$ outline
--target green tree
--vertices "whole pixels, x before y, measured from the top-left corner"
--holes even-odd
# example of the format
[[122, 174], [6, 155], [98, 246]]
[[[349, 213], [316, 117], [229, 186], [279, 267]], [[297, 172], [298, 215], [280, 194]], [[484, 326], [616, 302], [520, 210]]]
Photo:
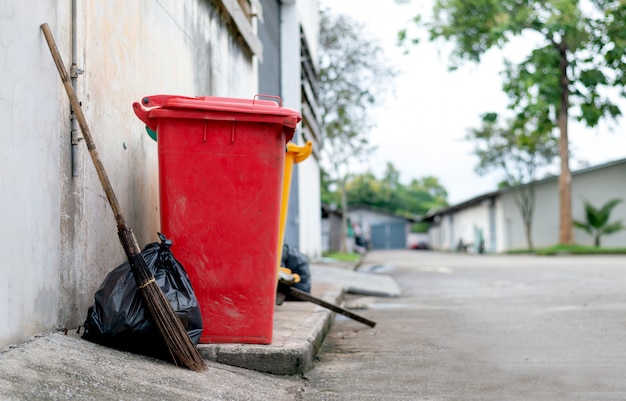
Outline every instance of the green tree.
[[387, 163], [387, 169], [380, 180], [371, 172], [354, 176], [346, 182], [348, 204], [363, 204], [387, 210], [396, 214], [411, 217], [424, 214], [430, 210], [447, 206], [447, 192], [436, 177], [429, 176], [418, 179], [412, 179], [409, 185], [405, 185], [400, 182], [400, 173], [392, 163]]
[[383, 182], [386, 188], [390, 191], [394, 191], [400, 184], [400, 172], [391, 162], [387, 162], [385, 171], [383, 177]]
[[[321, 149], [323, 162], [328, 166], [327, 171], [336, 184], [340, 196], [343, 213], [343, 226], [347, 227], [347, 212], [346, 181], [350, 174], [350, 165], [362, 160], [374, 150], [368, 137], [373, 124], [371, 117], [371, 109], [383, 100], [385, 93], [392, 87], [390, 83], [397, 73], [389, 66], [381, 48], [378, 43], [367, 35], [364, 26], [344, 15], [335, 16], [322, 8], [320, 15], [320, 55], [319, 59], [320, 73], [319, 105], [321, 109], [322, 125], [324, 136]], [[345, 252], [345, 232], [342, 232], [342, 247]]]
[[325, 169], [321, 168], [320, 171], [320, 179], [321, 199], [322, 203], [329, 205], [334, 205], [335, 207], [340, 204], [340, 198], [338, 192], [334, 191], [335, 186], [334, 182]]
[[600, 247], [600, 240], [603, 235], [608, 235], [625, 229], [621, 221], [617, 221], [609, 223], [611, 213], [614, 207], [622, 201], [622, 199], [612, 199], [600, 208], [596, 209], [592, 204], [587, 201], [584, 201], [584, 205], [586, 221], [574, 221], [575, 228], [576, 227], [583, 230], [593, 237], [595, 247]]
[[377, 179], [373, 173], [368, 171], [364, 174], [356, 175], [347, 181], [346, 187], [347, 201], [349, 205], [362, 204], [366, 204], [372, 206], [384, 208], [388, 193], [384, 190], [381, 182]]
[[509, 187], [515, 187], [511, 193], [523, 220], [528, 249], [533, 249], [532, 230], [532, 222], [535, 205], [535, 175], [540, 168], [551, 164], [553, 159], [557, 156], [557, 139], [550, 135], [546, 135], [541, 128], [537, 128], [538, 123], [532, 124], [532, 129], [520, 124], [520, 119], [505, 128], [498, 125], [498, 116], [492, 112], [483, 116], [483, 124], [481, 128], [471, 130], [466, 138], [475, 144], [474, 153], [479, 157], [479, 162], [476, 168], [476, 172], [481, 175], [494, 170], [501, 171], [504, 175], [504, 186]]
[[[537, 128], [548, 134], [556, 127], [559, 132], [559, 153], [561, 170], [559, 180], [559, 206], [560, 210], [559, 243], [573, 244], [571, 201], [571, 176], [569, 165], [568, 122], [571, 115], [593, 128], [602, 118], [615, 118], [622, 113], [607, 93], [614, 89], [621, 96], [625, 96], [626, 72], [626, 4], [623, 0], [547, 0], [541, 1], [519, 0], [436, 0], [433, 9], [433, 20], [424, 23], [430, 32], [430, 40], [444, 39], [455, 44], [451, 56], [451, 69], [455, 68], [463, 61], [480, 62], [481, 58], [490, 48], [502, 48], [517, 36], [538, 44], [523, 61], [517, 64], [505, 60], [504, 88], [510, 99], [509, 108], [522, 120], [534, 119], [542, 122]], [[399, 37], [406, 39], [405, 31]]]
[[424, 196], [422, 204], [423, 212], [419, 214], [423, 214], [428, 211], [437, 209], [448, 206], [448, 200], [447, 202], [448, 193], [437, 177], [431, 176], [425, 176], [420, 179], [412, 180], [409, 186], [410, 190], [415, 192], [416, 194], [425, 191], [428, 195], [428, 197]]
[[409, 217], [420, 216], [431, 210], [438, 209], [447, 206], [447, 191], [439, 183], [438, 179], [434, 177], [429, 176], [418, 179], [412, 179], [408, 185], [401, 185], [396, 189], [394, 198], [395, 202], [392, 207], [395, 213]]

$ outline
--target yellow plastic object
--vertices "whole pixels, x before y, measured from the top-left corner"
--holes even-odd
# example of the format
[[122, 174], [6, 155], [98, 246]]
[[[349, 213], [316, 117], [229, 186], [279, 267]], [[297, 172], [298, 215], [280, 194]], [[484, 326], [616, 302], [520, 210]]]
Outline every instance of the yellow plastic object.
[[299, 283], [301, 279], [299, 274], [293, 273], [290, 269], [283, 267], [279, 267], [279, 272], [281, 272], [285, 274], [288, 279], [294, 283]]
[[308, 141], [304, 146], [299, 146], [291, 142], [287, 143], [284, 171], [280, 214], [279, 237], [277, 257], [277, 263], [279, 270], [281, 266], [282, 254], [284, 239], [287, 214], [289, 199], [290, 187], [292, 175], [293, 165], [301, 162], [307, 159], [312, 152], [312, 141]]

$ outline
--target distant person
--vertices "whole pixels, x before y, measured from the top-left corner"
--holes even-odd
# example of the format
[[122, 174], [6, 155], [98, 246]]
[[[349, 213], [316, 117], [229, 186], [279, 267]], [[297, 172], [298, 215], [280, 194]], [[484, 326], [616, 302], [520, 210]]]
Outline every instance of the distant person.
[[352, 226], [355, 238], [355, 242], [353, 246], [353, 250], [358, 253], [362, 255], [366, 253], [367, 249], [367, 245], [366, 241], [363, 236], [363, 232], [358, 222], [354, 222]]

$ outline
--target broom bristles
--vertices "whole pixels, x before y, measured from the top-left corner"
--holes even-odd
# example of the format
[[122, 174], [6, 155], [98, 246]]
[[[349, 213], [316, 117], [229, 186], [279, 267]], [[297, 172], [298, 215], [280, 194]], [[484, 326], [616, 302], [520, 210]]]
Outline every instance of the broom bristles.
[[166, 298], [148, 267], [142, 254], [138, 252], [139, 247], [131, 229], [119, 229], [120, 240], [126, 252], [137, 286], [141, 293], [144, 303], [166, 346], [173, 363], [178, 366], [184, 366], [193, 371], [202, 371], [207, 368], [204, 360], [190, 338], [185, 328]]
[[143, 298], [164, 341], [174, 364], [178, 366], [184, 366], [193, 371], [202, 371], [206, 369], [205, 361], [191, 341], [187, 332], [180, 320], [172, 309], [160, 288], [156, 282], [151, 282], [141, 290]]

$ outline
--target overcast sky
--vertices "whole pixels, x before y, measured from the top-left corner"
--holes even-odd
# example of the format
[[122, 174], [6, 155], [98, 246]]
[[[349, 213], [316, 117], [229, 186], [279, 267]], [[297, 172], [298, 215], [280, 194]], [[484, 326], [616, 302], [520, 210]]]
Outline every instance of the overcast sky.
[[[455, 204], [495, 189], [502, 176], [496, 173], [480, 177], [473, 171], [478, 159], [472, 153], [473, 145], [463, 139], [469, 128], [480, 126], [480, 116], [486, 112], [505, 112], [508, 100], [501, 90], [502, 51], [490, 51], [480, 64], [466, 64], [457, 71], [448, 72], [448, 46], [423, 41], [406, 56], [396, 45], [397, 30], [408, 24], [413, 15], [429, 13], [432, 0], [414, 0], [408, 4], [398, 4], [393, 0], [321, 0], [320, 6], [329, 6], [333, 13], [343, 13], [362, 23], [384, 49], [389, 59], [402, 73], [394, 82], [395, 95], [390, 95], [374, 113], [377, 126], [371, 133], [370, 141], [379, 147], [370, 162], [371, 170], [380, 178], [388, 161], [400, 171], [400, 180], [406, 184], [412, 179], [430, 175], [438, 177], [448, 191], [450, 204]], [[606, 123], [600, 128], [587, 129], [572, 121], [569, 128], [571, 152], [570, 169], [575, 170], [589, 164], [594, 165], [626, 157], [626, 131], [614, 123], [612, 131]], [[518, 42], [506, 49], [506, 56], [514, 59], [523, 57], [530, 45], [526, 42]], [[551, 171], [558, 175], [558, 166]], [[368, 168], [363, 166], [362, 173]]]

